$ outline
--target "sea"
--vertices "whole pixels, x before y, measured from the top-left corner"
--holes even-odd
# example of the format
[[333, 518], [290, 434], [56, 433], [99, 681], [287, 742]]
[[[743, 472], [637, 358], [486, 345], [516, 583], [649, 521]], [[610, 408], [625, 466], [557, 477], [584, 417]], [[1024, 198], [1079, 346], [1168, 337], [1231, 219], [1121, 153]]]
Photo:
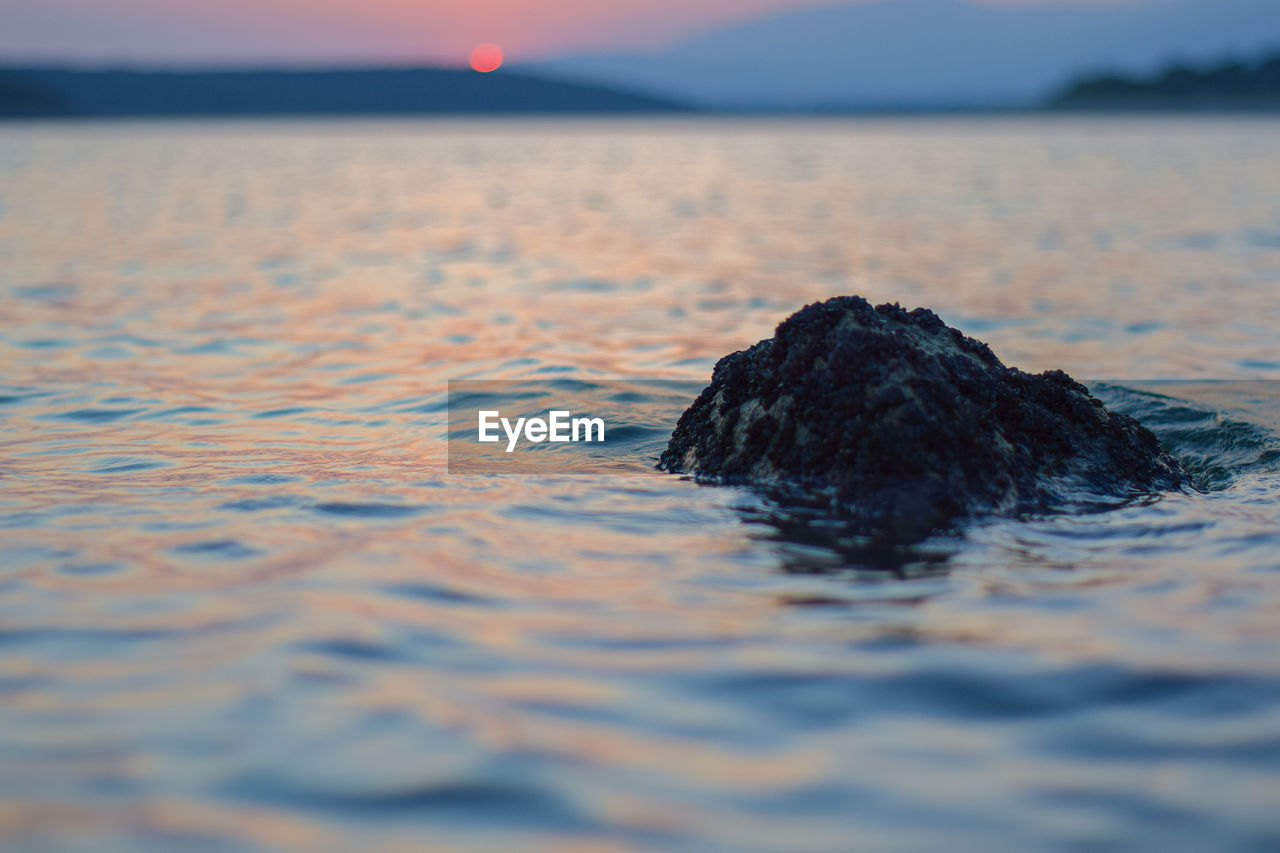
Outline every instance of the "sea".
[[[992, 851], [1272, 851], [1280, 849], [1280, 119], [1256, 116], [1005, 117], [12, 122], [0, 123], [0, 847], [7, 851]], [[929, 308], [1022, 370], [1066, 369], [1112, 407], [1143, 420], [1192, 471], [1196, 486], [1093, 511], [971, 521], [882, 559], [868, 559], [825, 518], [798, 513], [749, 488], [708, 486], [652, 469], [683, 404], [671, 389], [707, 381], [718, 358], [757, 342], [802, 305], [842, 294]], [[449, 468], [448, 383], [458, 380], [661, 381], [628, 398], [632, 420], [613, 467], [511, 475]]]

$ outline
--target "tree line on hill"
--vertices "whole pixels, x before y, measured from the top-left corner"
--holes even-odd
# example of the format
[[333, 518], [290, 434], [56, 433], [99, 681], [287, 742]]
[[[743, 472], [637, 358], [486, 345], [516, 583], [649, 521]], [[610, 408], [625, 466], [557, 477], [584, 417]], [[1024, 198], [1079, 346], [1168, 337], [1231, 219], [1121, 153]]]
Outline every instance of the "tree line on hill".
[[481, 74], [469, 71], [432, 68], [290, 71], [181, 71], [73, 70], [50, 68], [0, 68], [0, 117], [315, 116], [371, 116], [508, 113], [571, 114], [675, 112], [687, 109], [670, 100], [598, 86], [556, 81], [518, 73]]
[[1181, 110], [1280, 110], [1280, 51], [1252, 62], [1224, 61], [1213, 66], [1197, 68], [1176, 62], [1156, 74], [1144, 77], [1112, 74], [1103, 74], [1084, 78], [1072, 83], [1051, 100], [1050, 107], [1058, 109], [1108, 110], [1174, 109]]

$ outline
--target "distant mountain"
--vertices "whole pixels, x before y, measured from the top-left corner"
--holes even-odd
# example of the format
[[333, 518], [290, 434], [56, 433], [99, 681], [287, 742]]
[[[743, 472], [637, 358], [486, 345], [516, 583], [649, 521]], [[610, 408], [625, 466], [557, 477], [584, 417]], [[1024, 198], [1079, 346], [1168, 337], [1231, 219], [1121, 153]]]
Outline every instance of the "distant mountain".
[[395, 70], [149, 72], [113, 70], [91, 71], [27, 68], [0, 68], [0, 117], [101, 117], [233, 115], [384, 115], [512, 113], [621, 113], [685, 111], [689, 109], [670, 99], [635, 94], [596, 85], [560, 82], [517, 73], [480, 74], [469, 71], [424, 68]]
[[572, 56], [526, 66], [559, 77], [628, 86], [710, 105], [748, 108], [997, 106], [1039, 102], [1073, 76], [1088, 71], [1143, 72], [1173, 58], [1196, 61], [1280, 45], [1280, 0], [1140, 0], [1122, 5], [1009, 7], [982, 6], [961, 0], [874, 0], [862, 3], [793, 13], [717, 30], [654, 54]]
[[1271, 57], [1254, 63], [1233, 62], [1205, 68], [1191, 68], [1177, 64], [1158, 74], [1142, 78], [1114, 75], [1101, 75], [1082, 79], [1066, 88], [1051, 101], [1050, 106], [1059, 109], [1102, 110], [1106, 109], [1203, 110], [1280, 110], [1280, 52]]

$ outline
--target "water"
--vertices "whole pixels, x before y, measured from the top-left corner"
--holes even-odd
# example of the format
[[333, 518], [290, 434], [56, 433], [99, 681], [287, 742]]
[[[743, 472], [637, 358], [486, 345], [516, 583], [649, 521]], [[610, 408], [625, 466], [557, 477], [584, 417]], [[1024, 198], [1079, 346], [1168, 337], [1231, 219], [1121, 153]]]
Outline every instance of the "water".
[[[1280, 381], [1280, 267], [1280, 121], [1077, 120], [757, 122], [0, 124], [0, 833], [6, 850], [406, 850], [423, 848], [589, 850], [1074, 849], [1271, 850], [1280, 842]], [[448, 379], [707, 378], [717, 357], [763, 338], [791, 310], [841, 292], [929, 306], [1024, 369], [1064, 368], [1157, 430], [1206, 487], [1105, 512], [978, 524], [878, 565], [846, 547], [837, 530], [740, 489], [707, 488], [647, 470], [667, 428], [668, 401], [653, 397], [615, 472], [535, 477], [448, 474], [445, 463], [445, 389]]]

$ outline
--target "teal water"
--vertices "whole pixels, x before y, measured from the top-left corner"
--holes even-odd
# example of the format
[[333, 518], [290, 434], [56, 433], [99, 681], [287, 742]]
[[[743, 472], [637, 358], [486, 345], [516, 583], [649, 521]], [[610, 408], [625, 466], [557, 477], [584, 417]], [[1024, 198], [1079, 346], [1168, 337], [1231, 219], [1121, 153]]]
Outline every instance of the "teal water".
[[[1280, 838], [1280, 314], [1280, 121], [1074, 119], [510, 124], [497, 122], [0, 124], [0, 845], [6, 850], [755, 850], [1060, 849], [1273, 850]], [[717, 357], [763, 338], [793, 309], [840, 292], [928, 307], [1026, 370], [1062, 367], [1153, 428], [1195, 473], [1201, 488], [1089, 513], [976, 523], [885, 562], [867, 559], [832, 525], [743, 489], [708, 488], [649, 470], [672, 416], [669, 394], [636, 398], [619, 470], [527, 477], [448, 472], [446, 383], [451, 379], [707, 378]]]

